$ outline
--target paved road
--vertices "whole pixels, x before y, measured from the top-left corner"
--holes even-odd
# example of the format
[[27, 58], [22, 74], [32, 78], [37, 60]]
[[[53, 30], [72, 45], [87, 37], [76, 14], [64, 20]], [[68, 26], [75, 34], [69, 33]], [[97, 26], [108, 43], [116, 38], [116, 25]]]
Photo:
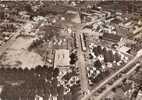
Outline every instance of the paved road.
[[124, 70], [125, 70], [130, 67], [134, 65], [134, 63], [136, 63], [142, 55], [142, 51], [140, 52], [127, 64], [116, 72], [105, 80], [95, 88], [87, 95], [83, 98], [81, 99], [83, 100], [87, 100], [98, 90], [110, 81], [116, 76]]
[[80, 51], [78, 51], [78, 60], [79, 58], [78, 64], [80, 67], [81, 83], [82, 87], [81, 85], [83, 91], [89, 90], [88, 89], [88, 84], [87, 80], [88, 80], [86, 76], [86, 67], [85, 63], [84, 54]]
[[94, 99], [96, 100], [100, 100], [108, 94], [112, 89], [118, 85], [125, 79], [131, 76], [134, 71], [141, 65], [139, 63], [137, 64], [125, 74], [123, 76], [113, 83], [114, 84], [108, 87], [107, 88], [104, 92], [103, 90], [103, 94], [102, 92], [97, 98]]
[[81, 83], [81, 90], [85, 92], [88, 90], [88, 83], [87, 79], [88, 81], [86, 74], [86, 67], [84, 55], [84, 52], [82, 51], [80, 39], [80, 35], [82, 32], [81, 31], [81, 27], [79, 27], [76, 34], [77, 40], [76, 41], [78, 45], [78, 50], [77, 48], [78, 54], [78, 58], [77, 65], [80, 69], [80, 73]]

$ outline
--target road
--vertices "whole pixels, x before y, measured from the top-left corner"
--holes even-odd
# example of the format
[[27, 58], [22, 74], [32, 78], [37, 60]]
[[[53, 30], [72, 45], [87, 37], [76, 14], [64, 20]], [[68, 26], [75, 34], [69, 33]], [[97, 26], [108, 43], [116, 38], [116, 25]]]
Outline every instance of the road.
[[81, 52], [83, 51], [78, 51], [78, 58], [79, 62], [78, 60], [78, 65], [80, 68], [81, 84], [82, 91], [87, 91], [88, 89], [88, 84], [87, 80], [88, 80], [86, 76], [86, 68], [84, 54]]
[[88, 94], [83, 98], [81, 99], [83, 100], [87, 100], [96, 92], [102, 87], [110, 81], [115, 77], [121, 73], [123, 71], [132, 66], [138, 61], [139, 61], [139, 59], [142, 55], [142, 50], [140, 50], [134, 58], [129, 62], [127, 63], [129, 64], [127, 64], [116, 72], [109, 77], [100, 84], [95, 88]]
[[113, 83], [114, 84], [108, 87], [107, 88], [104, 92], [103, 90], [103, 94], [102, 92], [97, 98], [94, 99], [96, 100], [100, 100], [108, 94], [112, 89], [118, 85], [125, 79], [131, 76], [134, 72], [140, 65], [141, 64], [137, 64], [125, 74], [123, 76]]
[[86, 71], [86, 65], [85, 61], [84, 52], [82, 51], [80, 39], [80, 34], [82, 34], [81, 29], [82, 29], [81, 25], [77, 30], [76, 35], [77, 40], [76, 41], [77, 43], [75, 44], [78, 44], [78, 50], [77, 48], [78, 54], [78, 58], [77, 65], [80, 69], [80, 75], [81, 85], [81, 89], [83, 92], [87, 92], [88, 90], [88, 83], [87, 79], [88, 81]]

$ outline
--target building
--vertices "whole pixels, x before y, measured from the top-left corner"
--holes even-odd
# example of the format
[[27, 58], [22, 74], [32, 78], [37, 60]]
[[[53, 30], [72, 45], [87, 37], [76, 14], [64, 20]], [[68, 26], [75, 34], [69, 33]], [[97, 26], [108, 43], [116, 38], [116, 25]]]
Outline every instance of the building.
[[70, 65], [70, 59], [69, 54], [69, 50], [63, 49], [59, 49], [55, 51], [54, 61], [54, 65], [55, 69], [57, 67], [65, 67]]
[[118, 51], [122, 52], [126, 54], [126, 53], [130, 52], [131, 48], [124, 46], [121, 47], [120, 48], [119, 46]]
[[121, 36], [114, 34], [104, 33], [100, 38], [104, 40], [115, 42], [117, 43], [118, 42], [121, 40]]

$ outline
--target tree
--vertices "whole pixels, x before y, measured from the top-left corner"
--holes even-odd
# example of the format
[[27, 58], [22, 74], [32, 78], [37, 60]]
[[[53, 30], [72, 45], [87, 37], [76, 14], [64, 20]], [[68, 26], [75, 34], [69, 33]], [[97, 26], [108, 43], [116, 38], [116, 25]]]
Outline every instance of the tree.
[[[38, 75], [40, 74], [41, 76], [42, 72], [42, 66], [41, 65], [37, 65], [35, 69], [35, 73]], [[38, 77], [39, 76], [37, 76], [37, 77]]]
[[19, 96], [17, 94], [16, 87], [13, 87], [9, 85], [5, 85], [5, 87], [4, 87], [2, 92], [1, 95], [2, 100], [19, 100]]
[[47, 80], [51, 80], [51, 79], [53, 75], [54, 68], [53, 67], [49, 67], [47, 71], [47, 77], [46, 75]]
[[99, 53], [96, 46], [95, 48], [94, 46], [93, 51], [93, 52], [97, 57], [99, 54]]
[[44, 33], [44, 39], [45, 41], [50, 40], [54, 37], [58, 37], [60, 32], [60, 28], [58, 28], [55, 26], [45, 26], [41, 28], [41, 31], [44, 31], [45, 35]]
[[100, 69], [102, 64], [100, 64], [102, 63], [98, 60], [94, 62], [94, 67], [98, 69]]
[[103, 51], [100, 45], [98, 45], [96, 49], [97, 49], [98, 53], [98, 54], [102, 54], [102, 50]]
[[77, 57], [76, 53], [72, 53], [70, 56], [71, 59], [70, 64], [75, 64], [78, 58]]
[[115, 53], [114, 56], [115, 61], [118, 62], [121, 60], [121, 56], [117, 53]]
[[58, 76], [59, 72], [59, 68], [55, 68], [53, 72], [53, 77], [57, 78], [56, 77]]

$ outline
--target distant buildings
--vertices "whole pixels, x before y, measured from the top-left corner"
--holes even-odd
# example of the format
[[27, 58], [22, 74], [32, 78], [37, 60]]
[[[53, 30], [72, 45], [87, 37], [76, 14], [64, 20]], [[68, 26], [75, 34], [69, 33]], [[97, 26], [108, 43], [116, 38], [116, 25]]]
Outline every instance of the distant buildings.
[[64, 14], [67, 10], [67, 8], [66, 7], [58, 6], [54, 6], [54, 7], [50, 5], [50, 6], [41, 7], [38, 11], [40, 15], [47, 15], [48, 13], [57, 15], [58, 14]]

